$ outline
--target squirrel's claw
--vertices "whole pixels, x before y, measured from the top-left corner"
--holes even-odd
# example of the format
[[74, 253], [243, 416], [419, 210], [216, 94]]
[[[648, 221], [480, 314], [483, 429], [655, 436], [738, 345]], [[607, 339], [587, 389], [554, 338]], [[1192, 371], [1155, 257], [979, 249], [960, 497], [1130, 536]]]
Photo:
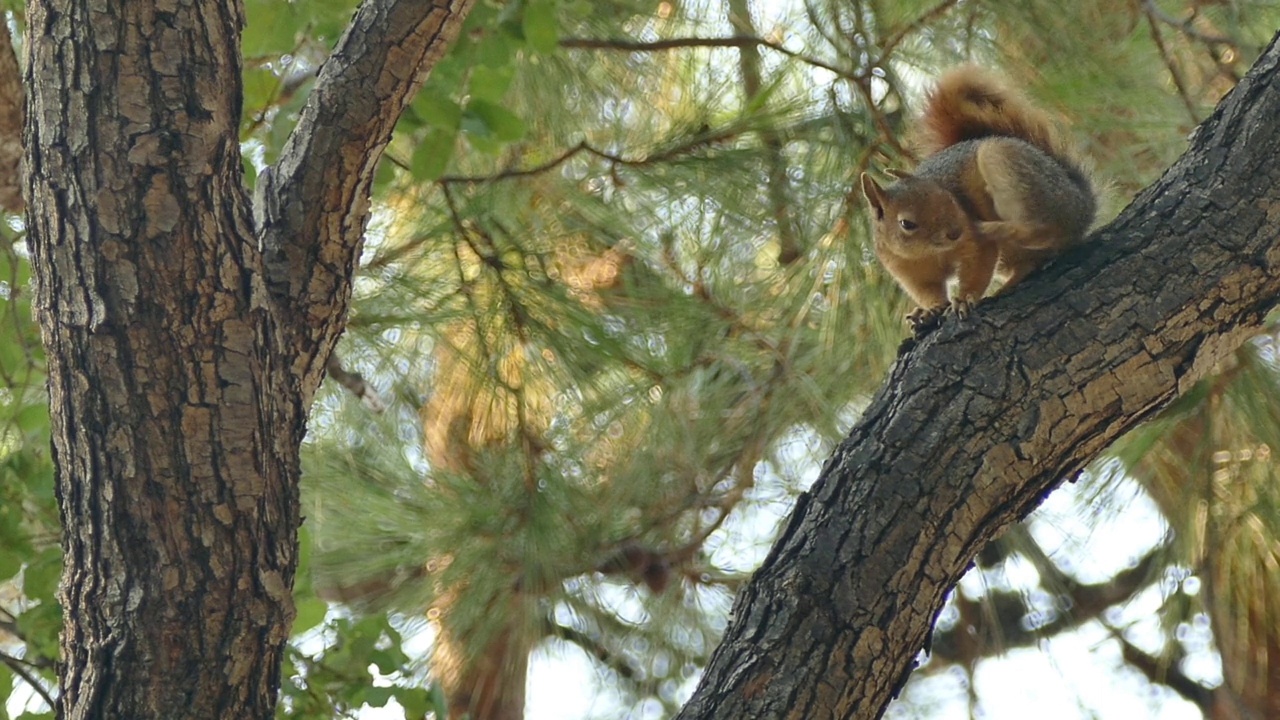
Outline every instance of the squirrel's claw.
[[918, 307], [911, 312], [906, 317], [906, 321], [916, 336], [920, 336], [938, 324], [946, 307], [946, 305], [934, 308], [930, 308]]
[[952, 300], [949, 305], [945, 308], [944, 313], [948, 315], [953, 315], [960, 319], [966, 319], [976, 303], [971, 299], [957, 297]]

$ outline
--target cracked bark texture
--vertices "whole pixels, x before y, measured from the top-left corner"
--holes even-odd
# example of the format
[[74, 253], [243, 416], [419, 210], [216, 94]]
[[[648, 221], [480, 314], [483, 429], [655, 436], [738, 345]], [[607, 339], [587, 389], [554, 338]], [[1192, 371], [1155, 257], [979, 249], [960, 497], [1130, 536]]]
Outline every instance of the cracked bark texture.
[[345, 323], [352, 275], [367, 217], [373, 170], [400, 112], [458, 31], [470, 1], [365, 0], [321, 75], [292, 138], [259, 195], [262, 222], [256, 231], [242, 175], [238, 135], [241, 108], [239, 37], [244, 16], [239, 1], [198, 0], [146, 3], [39, 0], [28, 3], [26, 154], [29, 240], [36, 279], [36, 311], [46, 345], [64, 556], [59, 718], [269, 718], [274, 716], [282, 653], [293, 616], [291, 589], [297, 561], [299, 451], [308, 408], [329, 354]]
[[1280, 290], [1280, 35], [1196, 134], [1186, 155], [1088, 244], [1071, 252], [1008, 294], [986, 302], [964, 323], [951, 319], [918, 343], [907, 342], [887, 381], [797, 507], [760, 570], [738, 598], [726, 633], [680, 719], [714, 718], [878, 718], [905, 681], [946, 594], [985, 543], [1025, 515], [1061, 480], [1073, 477], [1114, 440], [1187, 389], [1261, 327]]

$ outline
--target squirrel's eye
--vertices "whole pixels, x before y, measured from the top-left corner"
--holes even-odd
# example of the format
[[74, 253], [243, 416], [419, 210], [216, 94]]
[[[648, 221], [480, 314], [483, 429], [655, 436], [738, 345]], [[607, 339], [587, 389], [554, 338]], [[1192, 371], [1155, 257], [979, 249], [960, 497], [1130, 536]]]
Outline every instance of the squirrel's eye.
[[905, 231], [909, 232], [914, 230], [918, 228], [918, 224], [910, 220], [906, 219], [900, 219], [899, 222], [901, 228]]

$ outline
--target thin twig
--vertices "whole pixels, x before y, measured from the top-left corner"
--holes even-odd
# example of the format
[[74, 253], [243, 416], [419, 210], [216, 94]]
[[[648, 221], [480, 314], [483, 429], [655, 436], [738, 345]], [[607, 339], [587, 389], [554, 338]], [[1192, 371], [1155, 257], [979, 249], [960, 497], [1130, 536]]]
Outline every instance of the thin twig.
[[[804, 251], [790, 212], [790, 186], [787, 165], [783, 151], [783, 143], [774, 127], [763, 127], [757, 132], [765, 152], [765, 161], [768, 171], [767, 192], [773, 212], [779, 247], [777, 258], [780, 265], [789, 265], [800, 258]], [[759, 47], [753, 44], [739, 47], [739, 68], [745, 96], [749, 104], [754, 104], [763, 89]], [[739, 36], [752, 37], [756, 34], [747, 0], [729, 0], [730, 22]]]
[[344, 387], [359, 399], [373, 412], [380, 413], [386, 409], [386, 403], [379, 394], [363, 377], [360, 373], [347, 371], [344, 367], [338, 354], [335, 350], [330, 355], [326, 365], [326, 371], [329, 377]]
[[[648, 687], [643, 679], [643, 674], [633, 667], [625, 656], [620, 656], [599, 641], [580, 630], [548, 621], [548, 633], [566, 642], [573, 644], [617, 674], [620, 679], [634, 683], [639, 687]], [[652, 690], [657, 690], [655, 685]]]
[[721, 37], [717, 38], [697, 37], [670, 38], [653, 41], [638, 41], [627, 39], [566, 38], [560, 41], [561, 47], [572, 49], [597, 49], [636, 52], [651, 52], [695, 48], [727, 48], [764, 47], [806, 64], [826, 70], [844, 79], [857, 80], [857, 75], [849, 70], [787, 48], [778, 42], [750, 35], [738, 35], [731, 37]]
[[[1198, 125], [1200, 121], [1195, 109], [1195, 104], [1192, 100], [1181, 72], [1166, 46], [1155, 18], [1151, 13], [1147, 12], [1145, 16], [1151, 31], [1152, 38], [1158, 49], [1159, 53], [1171, 76], [1178, 94], [1186, 109], [1193, 125]], [[1144, 3], [1144, 7], [1148, 7], [1150, 3]]]
[[1214, 691], [1184, 674], [1175, 662], [1155, 657], [1138, 648], [1127, 640], [1120, 630], [1108, 626], [1109, 633], [1121, 644], [1122, 657], [1127, 664], [1140, 672], [1151, 682], [1165, 685], [1204, 711], [1210, 710], [1214, 704], [1213, 697]]
[[1225, 45], [1234, 47], [1235, 43], [1231, 38], [1206, 32], [1195, 28], [1190, 18], [1184, 21], [1172, 16], [1157, 6], [1153, 0], [1142, 0], [1142, 7], [1148, 16], [1176, 28], [1190, 37], [1211, 45]]
[[26, 666], [30, 664], [0, 651], [0, 661], [29, 685], [48, 705], [51, 710], [57, 708], [54, 699], [43, 686], [39, 678], [31, 673]]
[[909, 23], [901, 27], [896, 31], [882, 44], [880, 52], [880, 64], [886, 61], [899, 44], [910, 34], [944, 14], [957, 4], [960, 0], [944, 0]]
[[616, 165], [632, 167], [642, 167], [674, 158], [706, 146], [734, 138], [741, 133], [742, 129], [734, 128], [712, 133], [702, 133], [684, 144], [650, 155], [639, 158], [628, 158], [595, 148], [584, 140], [542, 163], [531, 167], [504, 170], [490, 175], [466, 176], [443, 176], [436, 181], [442, 185], [484, 183], [535, 176], [552, 170], [581, 153], [587, 153]]

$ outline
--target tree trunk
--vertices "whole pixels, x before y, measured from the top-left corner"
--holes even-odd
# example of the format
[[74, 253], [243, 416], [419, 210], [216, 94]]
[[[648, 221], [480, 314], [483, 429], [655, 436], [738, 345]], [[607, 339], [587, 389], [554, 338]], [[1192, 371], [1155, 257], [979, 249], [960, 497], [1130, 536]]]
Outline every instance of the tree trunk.
[[966, 321], [949, 320], [919, 343], [908, 342], [886, 383], [808, 493], [804, 494], [764, 564], [738, 598], [725, 636], [680, 718], [878, 718], [905, 681], [946, 594], [985, 543], [1030, 511], [1061, 479], [1072, 477], [1112, 441], [1187, 389], [1261, 326], [1280, 293], [1280, 118], [1280, 36], [1195, 136], [1190, 152], [1087, 245], [1070, 253], [1015, 290], [988, 302]]
[[241, 108], [239, 36], [243, 18], [239, 2], [135, 3], [46, 0], [29, 3], [26, 160], [29, 240], [36, 279], [37, 311], [47, 349], [58, 495], [64, 531], [62, 670], [59, 718], [270, 718], [274, 715], [281, 657], [294, 612], [290, 593], [297, 560], [299, 450], [308, 406], [345, 318], [376, 162], [402, 109], [455, 35], [471, 3], [366, 0], [326, 65], [287, 149], [259, 188], [261, 225], [256, 233], [243, 180], [238, 136]]

